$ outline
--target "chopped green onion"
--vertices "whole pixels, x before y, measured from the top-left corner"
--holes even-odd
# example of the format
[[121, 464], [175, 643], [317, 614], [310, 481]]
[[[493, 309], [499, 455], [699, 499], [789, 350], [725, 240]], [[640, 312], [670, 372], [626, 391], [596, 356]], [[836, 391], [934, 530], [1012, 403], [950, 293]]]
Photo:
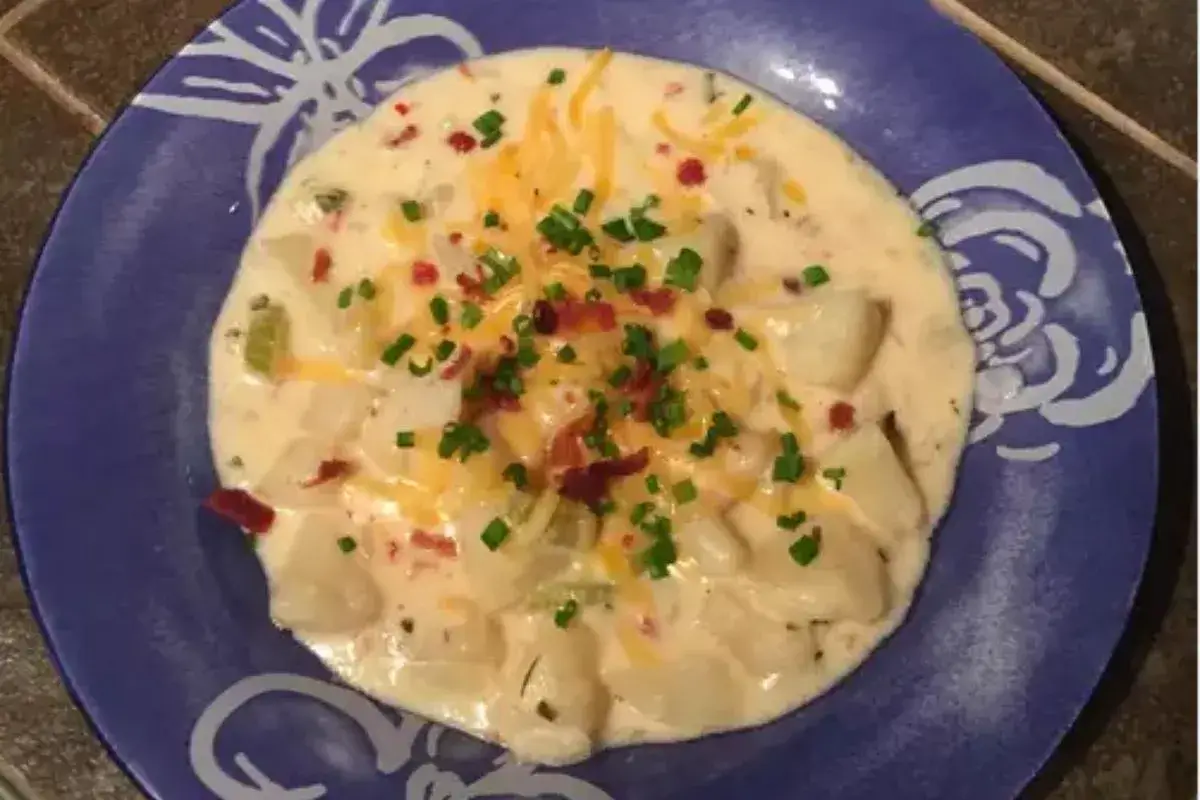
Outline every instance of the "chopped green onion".
[[819, 265], [811, 265], [802, 270], [802, 277], [806, 285], [810, 287], [815, 287], [826, 283], [830, 280], [830, 276], [824, 267]]
[[690, 292], [695, 291], [699, 274], [703, 264], [701, 256], [695, 251], [689, 248], [682, 248], [675, 258], [669, 261], [665, 270], [664, 281], [666, 285], [675, 286]]
[[438, 362], [445, 362], [453, 353], [456, 348], [456, 343], [450, 340], [443, 340], [436, 345], [434, 352], [435, 357]]
[[567, 628], [572, 620], [578, 612], [579, 605], [575, 599], [570, 599], [565, 602], [555, 611], [554, 620], [556, 627], [563, 629]]
[[680, 427], [686, 423], [688, 414], [685, 398], [686, 394], [664, 384], [659, 390], [655, 400], [650, 404], [649, 412], [651, 425], [659, 436], [668, 437], [672, 431]]
[[566, 249], [572, 255], [579, 255], [585, 248], [594, 244], [594, 239], [591, 234], [587, 229], [580, 227], [572, 232]]
[[757, 339], [743, 329], [739, 328], [734, 334], [734, 338], [741, 347], [748, 351], [754, 351], [758, 345]]
[[577, 354], [574, 348], [568, 344], [560, 348], [556, 355], [556, 360], [561, 363], [571, 364], [575, 362]]
[[396, 340], [385, 349], [381, 355], [381, 361], [389, 366], [394, 366], [416, 343], [416, 339], [411, 335], [406, 333], [400, 335]]
[[486, 452], [490, 447], [490, 441], [480, 428], [474, 425], [452, 422], [445, 427], [437, 447], [437, 453], [440, 458], [448, 459], [457, 452], [461, 461], [465, 462], [472, 454]]
[[698, 356], [692, 361], [692, 366], [698, 371], [706, 371], [709, 367], [709, 360], [703, 356]]
[[357, 290], [358, 295], [364, 299], [369, 300], [373, 299], [376, 295], [377, 290], [373, 282], [369, 278], [364, 278], [358, 283]]
[[787, 482], [794, 483], [798, 481], [803, 471], [804, 461], [799, 451], [798, 442], [794, 434], [788, 433], [781, 436], [782, 454], [775, 459], [773, 467], [772, 479], [777, 482]]
[[625, 334], [622, 351], [626, 355], [636, 358], [649, 359], [654, 356], [653, 335], [649, 328], [642, 325], [626, 324], [624, 328]]
[[539, 362], [541, 357], [537, 352], [530, 340], [523, 340], [516, 354], [517, 361], [522, 367], [527, 368], [533, 367]]
[[677, 339], [660, 349], [656, 355], [655, 364], [657, 371], [661, 373], [668, 373], [689, 359], [691, 355], [690, 349], [683, 339]]
[[437, 295], [430, 300], [429, 308], [434, 321], [440, 325], [444, 325], [448, 323], [450, 315], [448, 302], [442, 295]]
[[586, 188], [579, 191], [573, 203], [573, 210], [578, 214], [582, 215], [587, 214], [594, 200], [595, 194]]
[[613, 273], [612, 269], [606, 265], [600, 264], [591, 264], [588, 268], [590, 277], [601, 279], [606, 279], [611, 277]]
[[651, 474], [645, 478], [645, 483], [647, 491], [652, 494], [657, 494], [660, 489], [660, 481], [657, 475]]
[[677, 558], [676, 548], [669, 536], [664, 535], [657, 537], [651, 545], [641, 553], [640, 559], [651, 579], [658, 580], [669, 576], [669, 566], [675, 562]]
[[820, 539], [818, 531], [814, 528], [814, 535], [801, 535], [789, 548], [789, 553], [793, 560], [801, 566], [807, 566], [816, 559], [820, 551]]
[[629, 267], [619, 268], [612, 272], [612, 279], [615, 287], [620, 293], [640, 288], [646, 284], [646, 268], [639, 263]]
[[921, 222], [916, 231], [916, 235], [923, 238], [927, 238], [933, 236], [936, 232], [936, 225], [931, 221], [926, 220]]
[[502, 136], [501, 130], [496, 130], [482, 139], [480, 146], [485, 149], [489, 148], [499, 141]]
[[408, 370], [413, 376], [420, 377], [427, 375], [433, 370], [433, 358], [427, 358], [423, 366], [418, 364], [413, 360], [408, 361]]
[[518, 314], [513, 320], [511, 324], [514, 332], [520, 337], [528, 336], [533, 334], [534, 330], [533, 322], [531, 316], [526, 314]]
[[745, 94], [733, 108], [732, 113], [735, 116], [739, 116], [750, 106], [753, 100], [752, 96], [749, 94]]
[[401, 208], [403, 215], [408, 222], [417, 222], [421, 220], [423, 216], [423, 209], [419, 202], [412, 200], [408, 200], [401, 203]]
[[667, 231], [666, 227], [654, 221], [640, 216], [633, 219], [632, 224], [634, 234], [639, 241], [644, 242], [648, 242], [653, 241], [663, 236]]
[[616, 502], [610, 499], [605, 499], [594, 508], [594, 512], [597, 517], [602, 517], [613, 512], [616, 508]]
[[464, 328], [469, 330], [478, 326], [482, 320], [484, 315], [480, 306], [472, 302], [467, 302], [463, 305], [460, 319], [461, 323]]
[[483, 224], [484, 228], [493, 228], [499, 226], [501, 221], [498, 213], [489, 209], [483, 217]]
[[631, 523], [635, 525], [640, 525], [654, 508], [654, 503], [649, 501], [644, 501], [637, 504], [632, 510], [629, 518]]
[[633, 403], [627, 398], [622, 398], [618, 403], [616, 409], [618, 415], [622, 417], [626, 417], [633, 411]]
[[563, 300], [566, 296], [566, 287], [560, 282], [555, 282], [545, 287], [545, 294], [547, 299], [552, 300]]
[[513, 484], [518, 489], [524, 489], [528, 484], [528, 474], [526, 466], [519, 462], [515, 462], [508, 465], [502, 472], [502, 477]]
[[242, 360], [248, 369], [268, 378], [273, 378], [282, 359], [290, 350], [290, 324], [286, 310], [283, 305], [268, 304], [251, 311]]
[[711, 428], [717, 436], [729, 438], [737, 435], [739, 431], [732, 419], [726, 412], [717, 410], [713, 415]]
[[675, 484], [672, 488], [672, 494], [677, 502], [681, 504], [685, 504], [694, 501], [698, 496], [698, 491], [694, 483], [688, 479]]
[[615, 388], [619, 388], [629, 381], [632, 376], [632, 369], [627, 365], [622, 364], [610, 375], [608, 381], [609, 385]]
[[803, 511], [798, 511], [790, 515], [781, 515], [776, 518], [777, 526], [785, 530], [792, 531], [797, 529], [807, 521], [807, 514]]
[[510, 533], [509, 525], [502, 519], [498, 517], [491, 520], [481, 533], [480, 538], [483, 544], [490, 550], [494, 552], [499, 548], [508, 537]]
[[835, 490], [841, 490], [846, 473], [844, 468], [839, 467], [837, 468], [827, 468], [822, 471], [821, 476], [833, 483]]
[[550, 71], [547, 78], [547, 83], [551, 85], [560, 85], [566, 80], [566, 72], [560, 68], [555, 68]]
[[396, 447], [405, 449], [415, 447], [415, 433], [412, 431], [398, 431], [395, 440]]
[[635, 236], [626, 220], [622, 218], [614, 218], [602, 224], [601, 229], [608, 236], [622, 243], [626, 243], [634, 240]]
[[337, 299], [337, 304], [338, 308], [344, 310], [349, 308], [353, 300], [354, 290], [352, 287], [344, 287], [339, 293]]
[[801, 407], [798, 401], [794, 398], [785, 390], [778, 390], [776, 394], [776, 398], [779, 405], [792, 410], [799, 410]]
[[342, 553], [347, 554], [354, 552], [357, 547], [357, 542], [353, 537], [347, 536], [342, 536], [337, 541], [337, 546]]
[[499, 132], [501, 127], [505, 121], [505, 117], [497, 109], [492, 109], [478, 116], [472, 123], [473, 127], [483, 136], [489, 136]]

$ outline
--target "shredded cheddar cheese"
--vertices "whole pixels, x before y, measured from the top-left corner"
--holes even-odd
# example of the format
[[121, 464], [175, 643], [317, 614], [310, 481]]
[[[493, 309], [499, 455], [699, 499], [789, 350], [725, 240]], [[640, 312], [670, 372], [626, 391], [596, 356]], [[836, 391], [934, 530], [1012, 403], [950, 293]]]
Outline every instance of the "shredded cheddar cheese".
[[602, 73], [612, 59], [614, 53], [609, 49], [605, 48], [592, 56], [587, 69], [579, 85], [571, 96], [569, 102], [569, 119], [573, 128], [577, 129], [581, 127], [583, 119], [583, 110], [589, 95], [599, 82]]

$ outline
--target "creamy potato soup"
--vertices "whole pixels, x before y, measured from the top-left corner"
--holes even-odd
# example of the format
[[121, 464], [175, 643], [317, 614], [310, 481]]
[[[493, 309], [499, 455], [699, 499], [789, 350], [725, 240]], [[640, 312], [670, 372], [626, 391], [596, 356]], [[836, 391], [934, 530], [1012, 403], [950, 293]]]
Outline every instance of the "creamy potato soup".
[[362, 123], [343, 132], [293, 169], [253, 233], [211, 339], [210, 426], [222, 485], [206, 504], [246, 529], [266, 570], [273, 618], [348, 682], [375, 697], [503, 744], [525, 759], [562, 764], [617, 743], [679, 739], [766, 722], [812, 699], [852, 669], [902, 620], [925, 567], [932, 529], [948, 503], [969, 412], [973, 354], [940, 249], [896, 191], [831, 134], [745, 85], [689, 66], [612, 53], [560, 49], [513, 53], [459, 66], [406, 87]]

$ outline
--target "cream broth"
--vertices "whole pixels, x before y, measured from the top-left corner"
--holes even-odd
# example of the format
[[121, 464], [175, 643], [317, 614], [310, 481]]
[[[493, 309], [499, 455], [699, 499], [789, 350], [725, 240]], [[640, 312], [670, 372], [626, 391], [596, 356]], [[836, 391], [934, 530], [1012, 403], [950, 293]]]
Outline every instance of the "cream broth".
[[446, 71], [409, 86], [294, 167], [255, 229], [212, 335], [210, 421], [214, 454], [224, 489], [209, 502], [252, 532], [270, 585], [272, 615], [344, 679], [378, 698], [504, 744], [523, 758], [562, 764], [614, 743], [682, 739], [768, 721], [812, 699], [854, 668], [903, 619], [926, 564], [931, 531], [948, 504], [970, 407], [973, 354], [942, 253], [895, 190], [834, 136], [748, 86], [686, 66], [622, 54], [553, 49], [505, 54]]

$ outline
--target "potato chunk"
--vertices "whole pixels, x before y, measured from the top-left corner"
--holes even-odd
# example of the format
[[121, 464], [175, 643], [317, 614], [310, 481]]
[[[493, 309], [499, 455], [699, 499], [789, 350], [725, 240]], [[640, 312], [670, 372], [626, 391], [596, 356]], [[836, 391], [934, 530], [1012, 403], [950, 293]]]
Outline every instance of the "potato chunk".
[[881, 546], [890, 548], [898, 537], [912, 534], [919, 529], [924, 517], [923, 499], [879, 425], [867, 425], [838, 440], [821, 455], [823, 469], [839, 470], [842, 493], [852, 500], [867, 521]]
[[681, 732], [697, 732], [703, 729], [726, 724], [737, 716], [741, 702], [740, 692], [727, 667], [717, 655], [704, 652], [686, 652], [671, 662], [649, 667], [628, 668], [614, 671], [606, 677], [613, 694], [645, 716]]

